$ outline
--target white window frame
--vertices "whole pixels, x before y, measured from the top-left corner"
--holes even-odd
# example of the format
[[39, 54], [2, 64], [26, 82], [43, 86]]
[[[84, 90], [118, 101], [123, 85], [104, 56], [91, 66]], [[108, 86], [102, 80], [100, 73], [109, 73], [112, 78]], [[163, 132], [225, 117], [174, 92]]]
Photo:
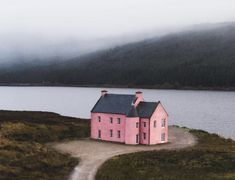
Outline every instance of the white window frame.
[[121, 124], [121, 118], [117, 118], [118, 124]]

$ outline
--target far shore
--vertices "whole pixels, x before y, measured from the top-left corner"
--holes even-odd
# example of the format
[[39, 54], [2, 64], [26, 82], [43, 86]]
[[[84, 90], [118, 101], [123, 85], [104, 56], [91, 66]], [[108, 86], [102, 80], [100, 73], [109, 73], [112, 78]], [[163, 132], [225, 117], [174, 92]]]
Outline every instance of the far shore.
[[45, 83], [9, 83], [11, 84], [5, 83], [0, 83], [0, 87], [7, 87], [5, 86], [14, 87], [80, 87], [99, 88], [120, 88], [139, 89], [147, 89], [166, 90], [196, 90], [201, 91], [199, 90], [212, 91], [235, 91], [235, 87], [193, 87], [189, 86], [177, 87], [173, 85], [140, 85], [142, 86], [136, 85], [117, 85], [103, 84], [85, 85], [67, 84], [63, 84]]

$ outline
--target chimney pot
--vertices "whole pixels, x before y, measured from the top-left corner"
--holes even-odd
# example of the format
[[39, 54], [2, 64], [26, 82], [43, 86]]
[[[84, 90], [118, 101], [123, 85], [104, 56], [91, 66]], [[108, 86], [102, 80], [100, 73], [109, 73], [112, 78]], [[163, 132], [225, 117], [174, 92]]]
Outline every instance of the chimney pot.
[[107, 94], [109, 92], [106, 90], [102, 90], [101, 92], [101, 96], [103, 96]]

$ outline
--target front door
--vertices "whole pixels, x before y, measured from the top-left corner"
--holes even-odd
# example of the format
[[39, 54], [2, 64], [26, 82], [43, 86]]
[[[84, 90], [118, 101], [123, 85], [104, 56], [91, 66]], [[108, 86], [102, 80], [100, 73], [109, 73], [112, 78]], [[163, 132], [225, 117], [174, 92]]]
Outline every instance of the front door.
[[98, 130], [98, 137], [100, 140], [101, 136], [101, 130]]

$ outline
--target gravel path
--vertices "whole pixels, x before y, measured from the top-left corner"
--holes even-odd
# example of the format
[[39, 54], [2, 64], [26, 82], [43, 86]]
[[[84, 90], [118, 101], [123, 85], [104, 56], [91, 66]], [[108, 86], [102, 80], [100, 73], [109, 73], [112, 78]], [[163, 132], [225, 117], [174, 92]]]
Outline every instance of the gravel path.
[[178, 149], [187, 147], [192, 146], [196, 144], [196, 140], [193, 135], [188, 132], [184, 129], [170, 126], [169, 129], [169, 142], [171, 143], [158, 145], [150, 146], [139, 145], [135, 146], [106, 142], [101, 142], [87, 139], [67, 142], [54, 144], [53, 147], [60, 152], [64, 153], [68, 153], [72, 156], [80, 159], [78, 166], [76, 166], [70, 177], [70, 180], [94, 180], [96, 172], [101, 165], [108, 159], [112, 157], [117, 155], [135, 152], [142, 151], [158, 150], [165, 149]]

